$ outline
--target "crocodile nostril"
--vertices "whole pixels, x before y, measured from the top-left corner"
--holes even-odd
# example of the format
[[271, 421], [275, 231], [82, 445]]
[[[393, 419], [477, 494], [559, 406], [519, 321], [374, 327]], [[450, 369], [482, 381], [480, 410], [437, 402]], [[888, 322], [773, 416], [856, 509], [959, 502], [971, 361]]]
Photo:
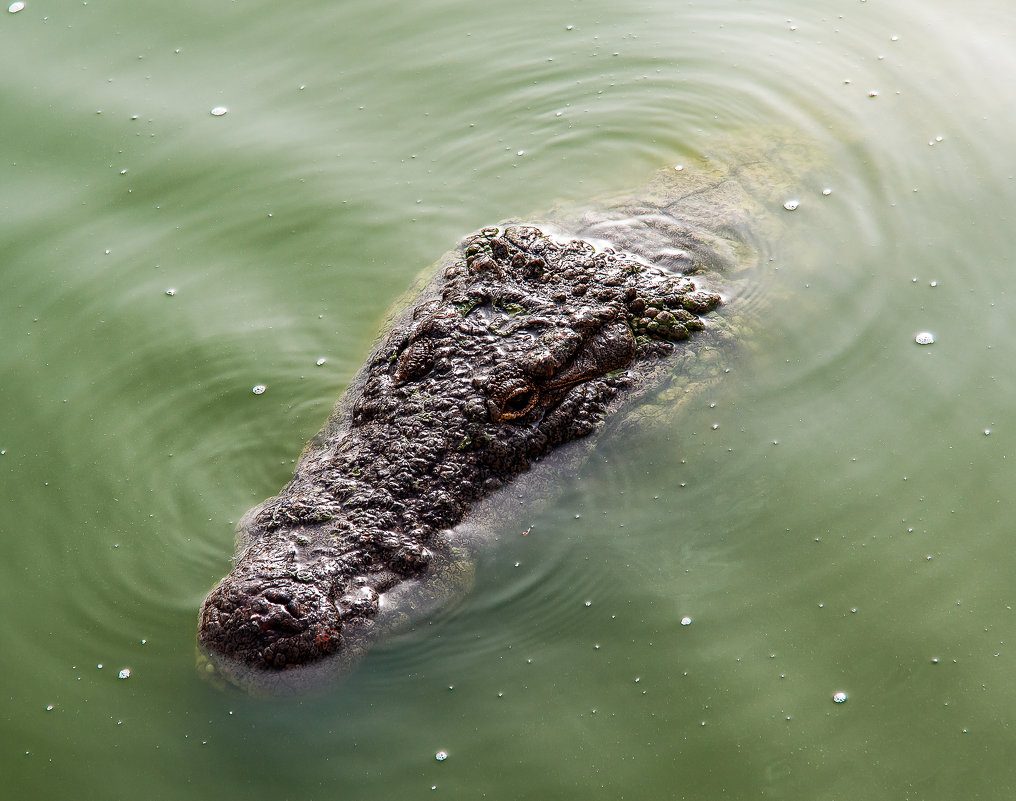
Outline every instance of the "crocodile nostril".
[[291, 595], [277, 589], [268, 589], [263, 592], [263, 597], [269, 601], [284, 606], [288, 604], [292, 601]]

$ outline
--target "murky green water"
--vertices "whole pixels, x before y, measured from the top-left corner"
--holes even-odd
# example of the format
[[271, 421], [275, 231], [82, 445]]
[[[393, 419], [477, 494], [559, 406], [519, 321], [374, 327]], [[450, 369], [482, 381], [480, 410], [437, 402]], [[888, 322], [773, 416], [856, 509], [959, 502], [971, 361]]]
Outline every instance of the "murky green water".
[[[903, 799], [1010, 798], [1016, 789], [1013, 666], [1012, 473], [1016, 452], [1011, 228], [1016, 192], [1014, 17], [1003, 0], [763, 1], [486, 3], [51, 2], [29, 0], [24, 11], [0, 14], [0, 201], [2, 249], [0, 428], [2, 495], [0, 774], [10, 798], [668, 798]], [[695, 157], [719, 135], [791, 125], [830, 157], [822, 185], [804, 186], [758, 295], [772, 321], [716, 388], [693, 400], [671, 429], [602, 438], [594, 457], [549, 508], [525, 510], [519, 531], [488, 551], [472, 595], [380, 648], [347, 680], [315, 699], [253, 700], [208, 687], [193, 670], [197, 605], [230, 564], [233, 522], [252, 504], [277, 491], [366, 353], [384, 310], [425, 266], [477, 226], [635, 188], [656, 169]], [[936, 334], [932, 347], [913, 343], [920, 330]]]

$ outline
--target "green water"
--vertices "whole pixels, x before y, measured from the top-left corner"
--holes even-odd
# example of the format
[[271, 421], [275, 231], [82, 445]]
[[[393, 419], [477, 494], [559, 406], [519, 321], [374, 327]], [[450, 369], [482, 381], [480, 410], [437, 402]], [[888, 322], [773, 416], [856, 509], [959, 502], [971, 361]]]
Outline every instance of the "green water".
[[[300, 799], [372, 798], [1003, 799], [1016, 793], [1011, 530], [1016, 336], [1012, 287], [1016, 20], [1003, 0], [616, 2], [421, 3], [28, 1], [24, 11], [0, 14], [0, 238], [2, 242], [0, 475], [2, 480], [0, 774], [8, 798]], [[217, 690], [196, 677], [193, 648], [198, 604], [230, 564], [234, 521], [286, 482], [296, 457], [364, 358], [386, 307], [458, 238], [482, 225], [637, 188], [655, 170], [706, 153], [713, 140], [779, 125], [798, 129], [830, 158], [819, 184], [805, 185], [753, 301], [769, 321], [714, 389], [692, 400], [672, 428], [605, 437], [551, 507], [521, 510], [519, 531], [489, 548], [472, 594], [377, 649], [352, 676], [317, 697], [264, 702]], [[937, 336], [928, 348], [913, 343], [923, 329]]]

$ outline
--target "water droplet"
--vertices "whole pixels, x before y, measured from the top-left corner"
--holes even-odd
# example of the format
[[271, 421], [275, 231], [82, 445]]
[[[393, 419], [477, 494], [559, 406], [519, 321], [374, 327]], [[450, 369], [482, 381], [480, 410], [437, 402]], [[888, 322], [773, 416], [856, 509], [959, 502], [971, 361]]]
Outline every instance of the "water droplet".
[[435, 759], [438, 761], [445, 761], [448, 757], [447, 751], [442, 750], [438, 750], [435, 755]]
[[989, 429], [985, 429], [984, 432], [983, 432], [985, 436], [989, 436], [991, 434], [991, 430]]
[[25, 7], [25, 2], [21, 2], [20, 0], [18, 2], [14, 2], [10, 5], [8, 9], [9, 13], [13, 14], [22, 11]]
[[840, 704], [846, 702], [847, 698], [847, 693], [840, 691], [833, 693], [832, 699], [835, 703]]
[[938, 282], [936, 281], [931, 281], [929, 285], [931, 287], [936, 287], [938, 286]]
[[871, 90], [867, 93], [870, 98], [874, 98], [878, 96], [879, 93], [878, 90]]
[[125, 667], [119, 671], [118, 676], [119, 679], [128, 679], [131, 674], [131, 670]]
[[822, 190], [822, 195], [824, 196], [828, 196], [832, 194], [832, 189], [828, 187], [827, 187]]
[[212, 116], [223, 116], [228, 113], [228, 108], [224, 106], [216, 106], [211, 109], [210, 112]]
[[685, 616], [680, 621], [682, 626], [687, 626], [691, 624], [692, 622], [692, 618], [687, 616]]
[[684, 167], [684, 166], [679, 164], [674, 166], [675, 171], [683, 171]]
[[590, 607], [592, 602], [589, 600], [588, 600], [584, 602], [584, 604], [586, 607]]
[[54, 707], [54, 705], [47, 705], [45, 708], [46, 711], [53, 711]]
[[786, 201], [783, 205], [784, 208], [789, 211], [793, 211], [797, 209], [800, 204], [799, 200], [793, 199]]
[[719, 428], [719, 424], [712, 424], [711, 428], [713, 429], [711, 430], [716, 430]]
[[316, 360], [316, 366], [321, 366], [325, 364], [327, 360], [323, 357]]
[[166, 296], [175, 296], [175, 295], [177, 291], [175, 288], [170, 288], [165, 291]]
[[268, 386], [260, 384], [259, 385], [255, 385], [252, 389], [253, 394], [258, 395], [264, 394]]
[[920, 332], [915, 337], [915, 342], [920, 345], [929, 345], [935, 343], [934, 335], [930, 332]]

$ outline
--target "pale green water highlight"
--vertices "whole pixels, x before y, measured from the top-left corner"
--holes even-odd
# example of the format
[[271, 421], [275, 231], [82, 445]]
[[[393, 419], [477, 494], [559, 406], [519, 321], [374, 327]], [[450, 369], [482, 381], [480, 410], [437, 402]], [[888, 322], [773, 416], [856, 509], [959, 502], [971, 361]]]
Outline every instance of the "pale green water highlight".
[[[28, 2], [23, 12], [0, 14], [2, 276], [0, 473], [3, 477], [3, 693], [0, 697], [0, 775], [11, 798], [740, 798], [995, 799], [1013, 795], [1012, 603], [1013, 317], [1010, 219], [1014, 205], [1013, 13], [1005, 2], [902, 2], [517, 3], [506, 9], [478, 3]], [[828, 196], [808, 185], [754, 303], [775, 312], [767, 334], [709, 395], [695, 400], [671, 432], [603, 438], [593, 460], [548, 509], [526, 511], [517, 536], [490, 549], [471, 596], [375, 652], [355, 675], [319, 698], [265, 703], [215, 691], [192, 668], [197, 605], [230, 564], [233, 520], [288, 480], [293, 461], [364, 357], [384, 309], [438, 256], [478, 226], [635, 188], [659, 167], [692, 159], [718, 136], [779, 125], [796, 126], [829, 156]], [[932, 347], [913, 343], [923, 329], [936, 333]]]

